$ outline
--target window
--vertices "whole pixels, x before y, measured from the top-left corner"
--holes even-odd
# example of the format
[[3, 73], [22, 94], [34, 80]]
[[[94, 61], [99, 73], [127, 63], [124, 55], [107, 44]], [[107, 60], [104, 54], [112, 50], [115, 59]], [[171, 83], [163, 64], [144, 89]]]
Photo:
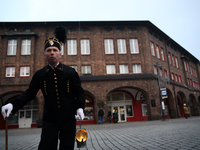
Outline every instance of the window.
[[77, 66], [69, 66], [75, 69], [77, 73]]
[[174, 67], [175, 65], [175, 58], [173, 54], [172, 56], [172, 63]]
[[126, 52], [126, 48], [125, 39], [119, 39], [117, 40], [118, 48], [118, 53], [121, 54], [125, 54]]
[[179, 79], [177, 73], [175, 76], [175, 81], [178, 82], [179, 82]]
[[154, 74], [158, 75], [156, 74], [158, 74], [157, 69], [156, 65], [155, 67], [154, 65]]
[[187, 63], [184, 61], [185, 72], [186, 71], [188, 71], [187, 67]]
[[152, 55], [155, 56], [155, 52], [154, 43], [152, 42], [150, 42], [151, 52]]
[[30, 76], [30, 67], [28, 66], [24, 67], [20, 67], [20, 76], [23, 77]]
[[113, 40], [111, 39], [106, 39], [104, 40], [105, 50], [105, 54], [113, 54], [114, 53], [113, 44]]
[[190, 85], [193, 85], [192, 79], [190, 79]]
[[148, 104], [142, 104], [142, 112], [143, 116], [148, 116], [147, 105]]
[[161, 68], [159, 68], [159, 74], [162, 78], [163, 74], [163, 69]]
[[115, 74], [116, 73], [115, 69], [115, 65], [106, 65], [106, 73], [109, 74]]
[[81, 54], [90, 54], [90, 44], [89, 40], [81, 40]]
[[131, 54], [134, 54], [139, 53], [138, 44], [138, 40], [136, 39], [129, 39], [130, 45]]
[[61, 41], [61, 50], [60, 51], [61, 55], [64, 55], [64, 45]]
[[174, 73], [171, 73], [171, 76], [172, 80], [175, 80]]
[[29, 39], [24, 39], [23, 38], [22, 43], [21, 55], [30, 55], [31, 51], [31, 40]]
[[132, 105], [126, 105], [126, 107], [127, 117], [132, 116], [133, 116], [133, 114]]
[[161, 58], [164, 62], [165, 61], [164, 50], [165, 49], [161, 48]]
[[167, 70], [164, 70], [164, 77], [167, 78], [168, 78], [168, 75]]
[[176, 56], [175, 58], [175, 64], [178, 69], [179, 67], [178, 58]]
[[179, 78], [179, 82], [182, 83], [182, 80], [180, 75]]
[[190, 72], [189, 63], [185, 63], [187, 64], [187, 71]]
[[76, 55], [77, 53], [77, 47], [76, 40], [68, 40], [68, 55]]
[[170, 52], [168, 52], [168, 55], [169, 63], [172, 64], [172, 61]]
[[141, 65], [139, 64], [134, 64], [133, 66], [132, 64], [133, 72], [134, 73], [141, 73]]
[[119, 65], [120, 74], [125, 74], [129, 73], [128, 69], [128, 65]]
[[160, 52], [159, 47], [160, 46], [156, 45], [156, 52], [157, 58], [161, 59], [160, 58]]
[[15, 77], [15, 67], [7, 67], [6, 70], [6, 77]]
[[17, 44], [17, 40], [13, 39], [12, 40], [8, 40], [8, 48], [7, 55], [16, 55]]
[[81, 69], [82, 75], [87, 75], [91, 74], [91, 66], [82, 66]]
[[188, 86], [190, 83], [190, 79], [188, 77], [187, 80]]

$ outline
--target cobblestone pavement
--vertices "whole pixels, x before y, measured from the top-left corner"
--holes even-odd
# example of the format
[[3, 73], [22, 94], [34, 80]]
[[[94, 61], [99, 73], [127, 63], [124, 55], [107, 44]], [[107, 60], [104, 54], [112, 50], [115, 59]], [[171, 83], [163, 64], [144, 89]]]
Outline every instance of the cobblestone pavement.
[[[82, 125], [82, 128], [85, 128], [88, 133], [88, 137], [85, 148], [80, 148], [82, 150], [185, 150], [196, 149], [200, 150], [200, 117], [191, 117], [188, 119], [183, 118], [175, 119], [168, 119], [165, 121], [157, 120], [159, 121], [149, 121], [133, 122], [104, 124], [102, 125], [97, 124], [93, 125]], [[8, 149], [11, 150], [37, 150], [38, 145], [40, 138], [41, 128], [34, 128], [30, 129], [8, 129], [8, 140], [9, 144]], [[0, 150], [5, 150], [5, 131], [0, 129]], [[75, 150], [80, 149], [76, 147], [77, 143], [75, 143]], [[79, 128], [79, 126], [76, 127]]]

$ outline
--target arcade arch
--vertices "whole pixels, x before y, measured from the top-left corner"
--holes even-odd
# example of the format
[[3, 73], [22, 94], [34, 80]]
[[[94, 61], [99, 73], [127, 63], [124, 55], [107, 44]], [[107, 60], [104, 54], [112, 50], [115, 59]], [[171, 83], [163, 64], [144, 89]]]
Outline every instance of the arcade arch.
[[146, 100], [147, 94], [142, 90], [137, 88], [129, 87], [120, 87], [122, 88], [118, 88], [111, 91], [107, 94], [107, 107], [108, 111], [111, 111], [111, 114], [113, 118], [113, 113], [116, 113], [118, 118], [118, 122], [138, 121], [143, 120], [148, 120], [148, 112], [147, 99]]

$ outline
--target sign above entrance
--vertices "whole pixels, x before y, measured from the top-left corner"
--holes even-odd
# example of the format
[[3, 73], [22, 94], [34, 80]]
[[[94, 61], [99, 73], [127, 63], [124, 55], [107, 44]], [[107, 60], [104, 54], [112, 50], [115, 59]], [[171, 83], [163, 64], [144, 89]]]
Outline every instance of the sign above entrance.
[[167, 92], [166, 88], [160, 88], [162, 99], [168, 98]]

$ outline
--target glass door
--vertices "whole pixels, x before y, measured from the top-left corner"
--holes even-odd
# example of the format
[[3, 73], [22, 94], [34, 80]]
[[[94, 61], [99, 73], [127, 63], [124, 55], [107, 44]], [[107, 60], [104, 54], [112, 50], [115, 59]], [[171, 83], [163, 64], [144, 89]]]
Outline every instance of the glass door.
[[19, 128], [27, 128], [31, 127], [32, 119], [31, 110], [20, 110], [19, 113]]
[[118, 115], [118, 122], [122, 122], [126, 121], [126, 117], [125, 108], [124, 106], [113, 106], [113, 113], [117, 113]]

